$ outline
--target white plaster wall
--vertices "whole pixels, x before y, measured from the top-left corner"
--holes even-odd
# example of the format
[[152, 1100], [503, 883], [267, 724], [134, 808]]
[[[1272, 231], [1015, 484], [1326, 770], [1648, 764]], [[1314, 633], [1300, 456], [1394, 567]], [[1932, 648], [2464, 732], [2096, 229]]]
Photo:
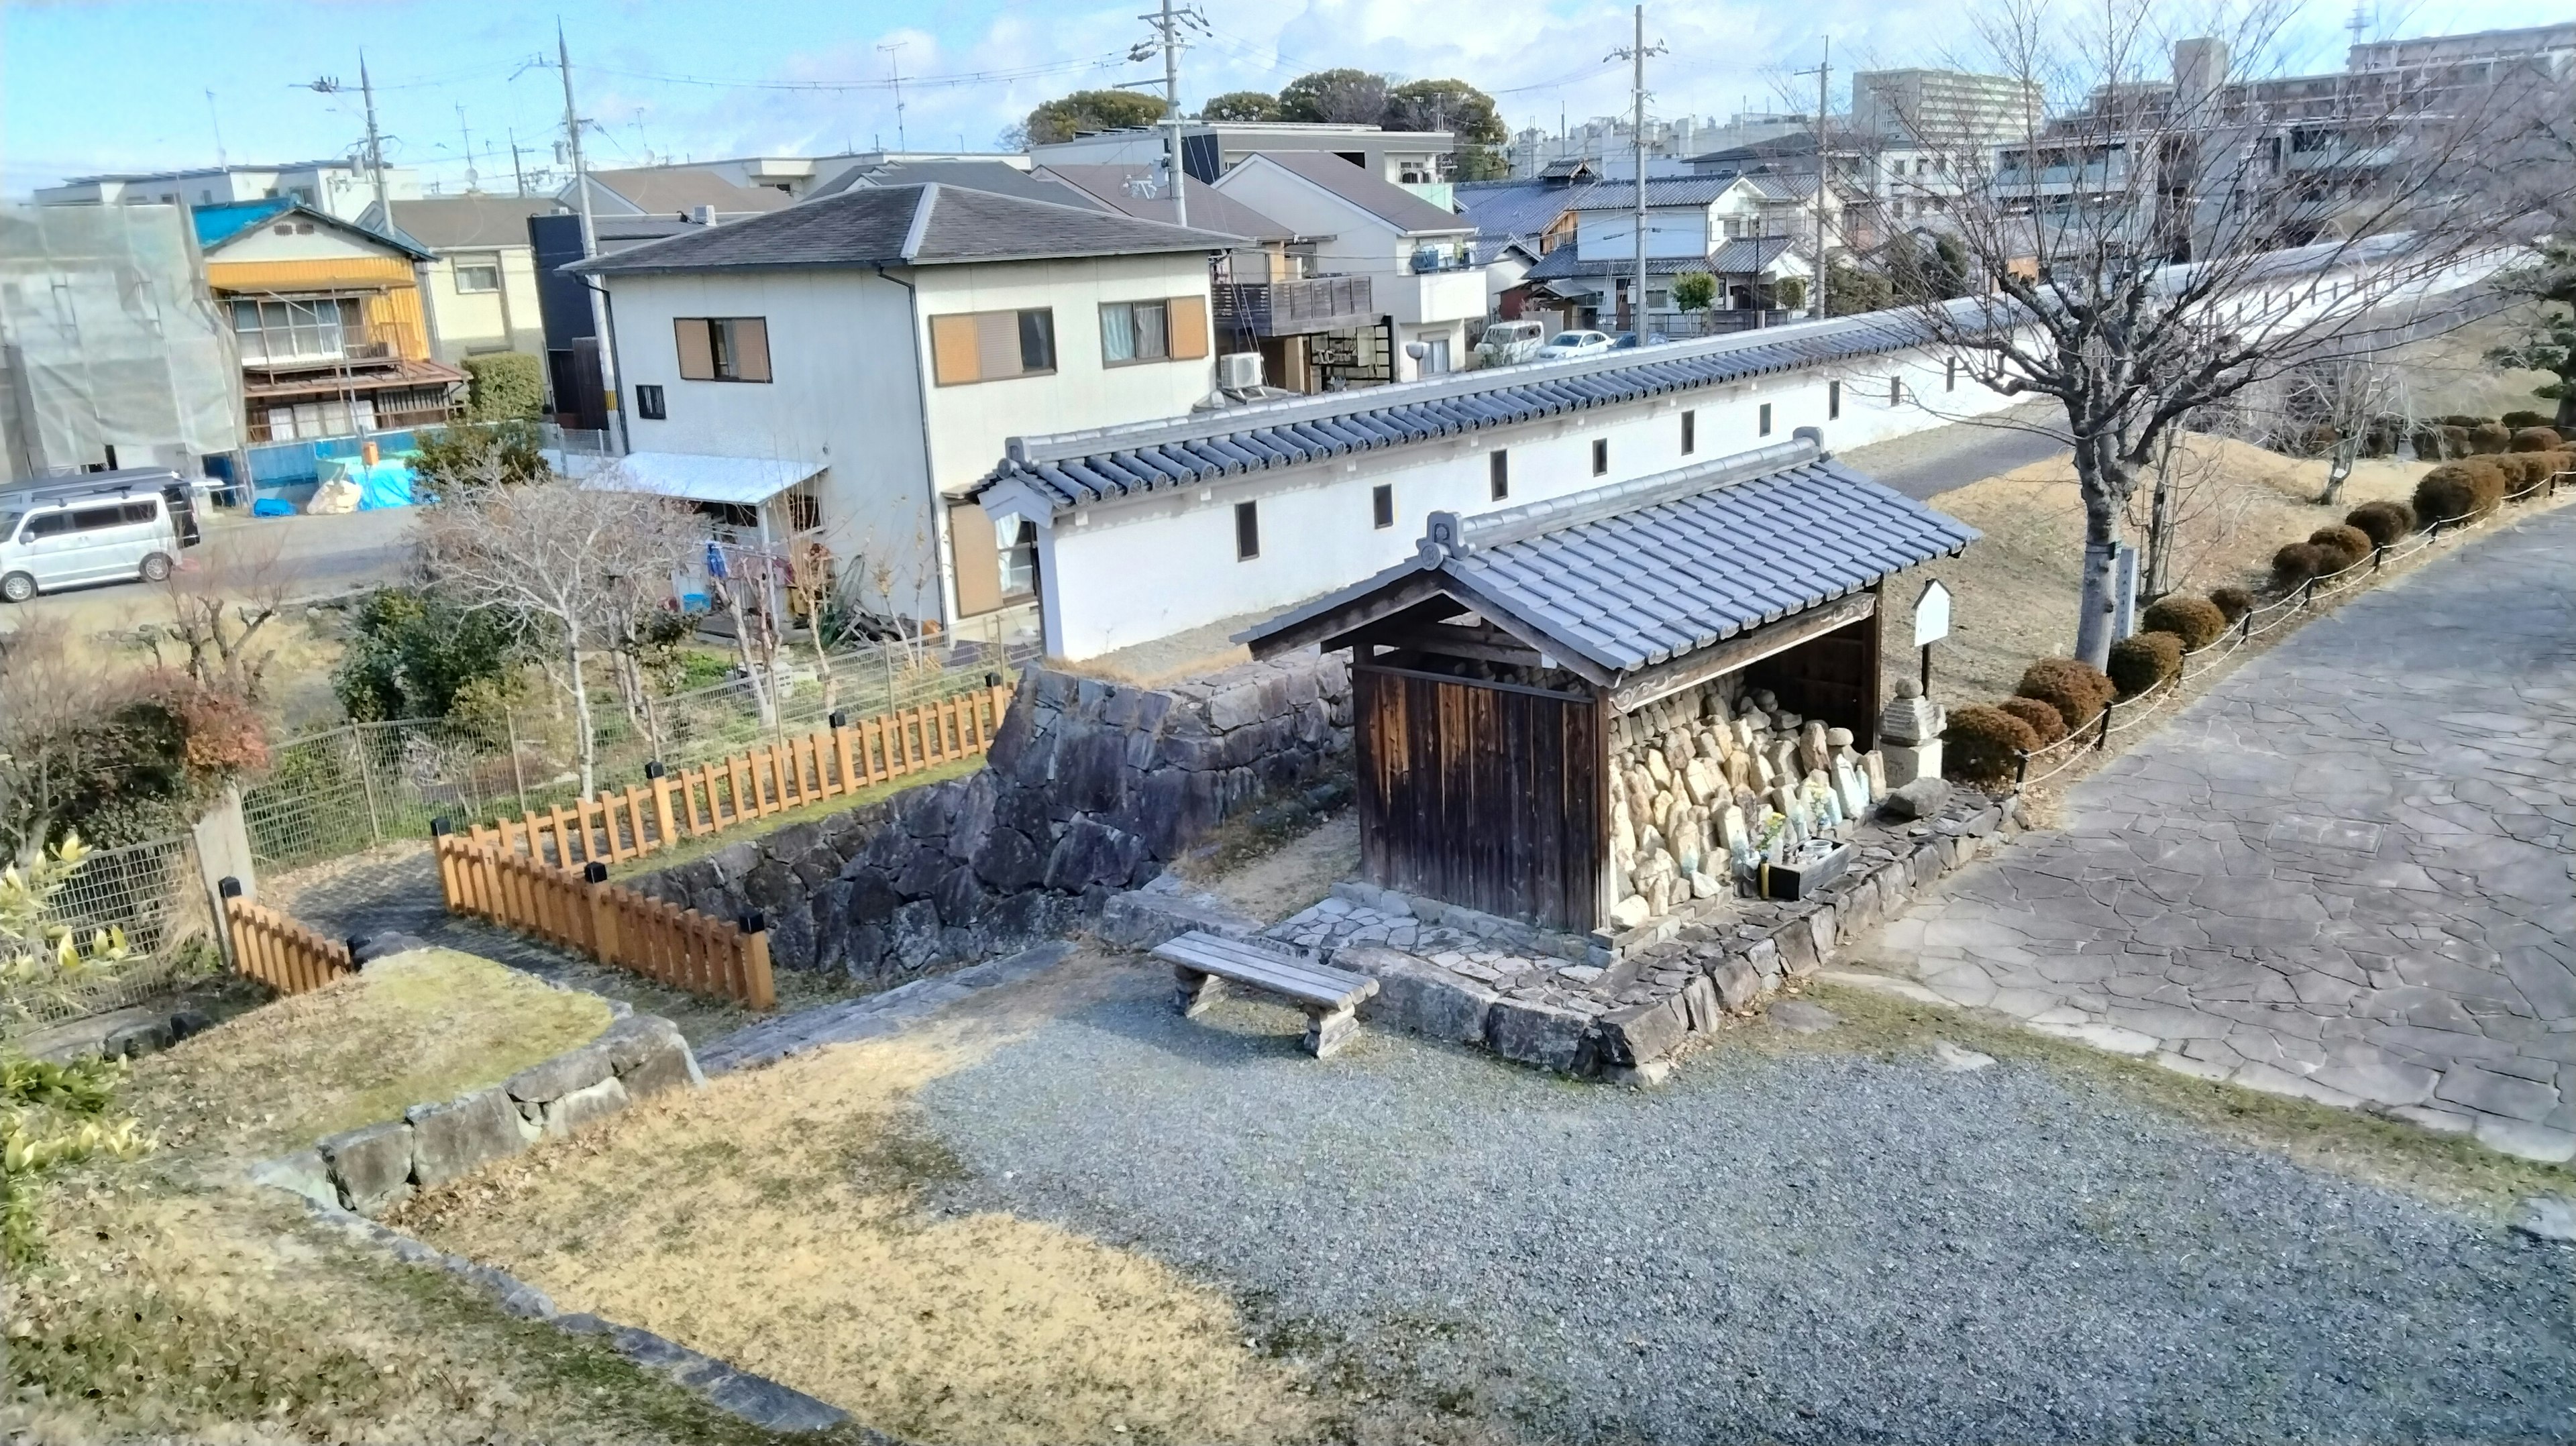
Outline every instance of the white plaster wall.
[[[1982, 387], [1962, 366], [1955, 390], [1945, 391], [1943, 362], [1930, 353], [1909, 353], [1786, 373], [1404, 448], [1243, 475], [1204, 487], [1058, 514], [1041, 537], [1049, 652], [1077, 660], [1227, 618], [1273, 612], [1366, 577], [1411, 556], [1431, 510], [1473, 514], [1574, 493], [1790, 440], [1798, 426], [1820, 427], [1832, 451], [2007, 408], [2011, 399]], [[1245, 500], [1259, 504], [1261, 557], [1239, 562], [1234, 553], [1234, 505]], [[1490, 497], [1488, 453], [1510, 452], [1510, 497], [1499, 503]], [[1384, 530], [1372, 526], [1372, 488], [1393, 485], [1396, 522]], [[1680, 451], [1680, 413], [1695, 411], [1696, 450]], [[1609, 471], [1597, 476], [1591, 471], [1591, 443], [1609, 441]], [[1844, 382], [1841, 417], [1828, 419], [1830, 382]], [[1887, 381], [1895, 373], [1906, 381], [1906, 401], [1890, 406]], [[1772, 406], [1771, 431], [1761, 434], [1760, 408]]]
[[[915, 356], [906, 339], [914, 329], [905, 288], [864, 271], [778, 270], [740, 273], [647, 274], [611, 277], [609, 287], [631, 444], [635, 450], [806, 461], [827, 468], [817, 486], [826, 544], [842, 559], [886, 556], [897, 572], [890, 589], [906, 611], [938, 612], [938, 573], [927, 548], [939, 535], [940, 520], [931, 508]], [[685, 381], [679, 376], [674, 325], [676, 317], [760, 316], [767, 322], [773, 382]], [[663, 387], [667, 420], [646, 420], [632, 410], [635, 385]]]
[[[381, 259], [398, 256], [408, 264], [411, 256], [387, 245], [364, 240], [307, 216], [289, 214], [251, 226], [217, 247], [208, 259], [220, 263], [303, 261], [332, 261], [356, 258]], [[312, 226], [311, 234], [277, 235], [276, 227]]]
[[[453, 364], [467, 355], [499, 349], [521, 351], [543, 358], [545, 349], [532, 249], [525, 245], [444, 254], [421, 269], [426, 282], [423, 291], [439, 360]], [[455, 268], [457, 257], [497, 256], [500, 266], [502, 291], [463, 293], [456, 288]]]

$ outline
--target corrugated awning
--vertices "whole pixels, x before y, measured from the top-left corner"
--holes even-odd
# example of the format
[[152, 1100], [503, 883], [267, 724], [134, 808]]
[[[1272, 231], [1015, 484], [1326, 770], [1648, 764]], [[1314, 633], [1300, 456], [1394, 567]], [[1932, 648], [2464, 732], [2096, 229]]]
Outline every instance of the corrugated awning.
[[754, 506], [825, 471], [824, 464], [782, 459], [640, 451], [620, 457], [549, 451], [548, 460], [561, 474], [574, 478], [585, 489], [650, 494], [697, 502]]

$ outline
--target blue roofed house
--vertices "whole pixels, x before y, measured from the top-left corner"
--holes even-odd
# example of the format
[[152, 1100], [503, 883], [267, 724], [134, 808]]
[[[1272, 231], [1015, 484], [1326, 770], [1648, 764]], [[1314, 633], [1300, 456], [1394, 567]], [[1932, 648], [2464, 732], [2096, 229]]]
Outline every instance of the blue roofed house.
[[452, 416], [464, 374], [437, 360], [420, 290], [420, 269], [434, 258], [428, 249], [317, 210], [290, 196], [195, 207], [192, 215], [209, 288], [228, 314], [243, 370], [247, 434], [253, 443], [338, 437], [445, 421]]

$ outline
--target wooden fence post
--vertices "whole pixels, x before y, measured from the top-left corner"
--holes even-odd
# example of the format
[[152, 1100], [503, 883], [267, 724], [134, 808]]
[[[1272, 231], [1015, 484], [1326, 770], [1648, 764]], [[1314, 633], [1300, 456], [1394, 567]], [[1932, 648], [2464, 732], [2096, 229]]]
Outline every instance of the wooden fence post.
[[739, 925], [741, 937], [739, 947], [741, 993], [737, 995], [738, 1000], [753, 1010], [768, 1011], [775, 1003], [769, 946], [764, 915], [755, 909], [743, 915]]
[[585, 865], [583, 876], [588, 887], [588, 927], [591, 956], [601, 964], [614, 966], [621, 963], [617, 922], [608, 884], [608, 870], [605, 862], [593, 861]]

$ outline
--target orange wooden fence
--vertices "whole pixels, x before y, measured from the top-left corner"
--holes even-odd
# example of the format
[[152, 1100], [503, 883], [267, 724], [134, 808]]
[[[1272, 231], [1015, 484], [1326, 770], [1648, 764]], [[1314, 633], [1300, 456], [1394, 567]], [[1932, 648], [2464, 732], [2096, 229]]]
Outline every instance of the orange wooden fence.
[[615, 862], [633, 859], [694, 839], [986, 752], [1009, 703], [1013, 689], [1005, 685], [980, 688], [929, 703], [739, 752], [711, 763], [666, 773], [655, 767], [641, 786], [600, 790], [597, 797], [466, 830], [471, 842], [571, 869], [593, 861]]
[[346, 945], [328, 940], [284, 913], [261, 906], [230, 892], [224, 899], [227, 927], [238, 972], [266, 984], [284, 994], [297, 994], [313, 990], [357, 970]]
[[445, 907], [588, 955], [592, 959], [688, 992], [727, 999], [761, 1011], [775, 1004], [767, 935], [754, 914], [737, 925], [606, 882], [604, 864], [593, 862], [581, 874], [557, 868], [542, 860], [448, 833], [433, 839]]

